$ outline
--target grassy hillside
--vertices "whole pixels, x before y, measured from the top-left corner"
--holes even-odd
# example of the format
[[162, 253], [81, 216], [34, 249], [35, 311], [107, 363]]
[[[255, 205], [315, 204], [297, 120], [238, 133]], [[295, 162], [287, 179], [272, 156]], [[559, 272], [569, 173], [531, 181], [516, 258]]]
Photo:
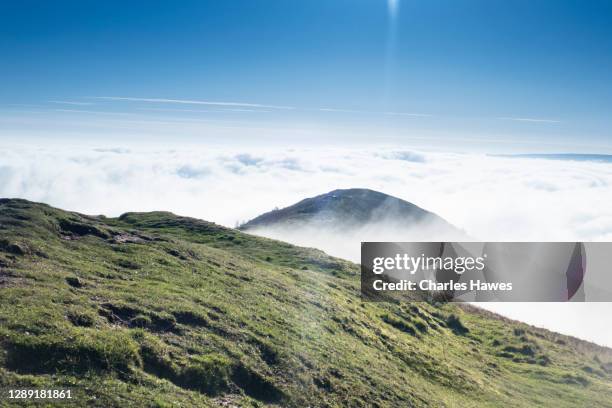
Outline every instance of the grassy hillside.
[[78, 392], [73, 406], [121, 407], [138, 406], [314, 406], [416, 406], [454, 407], [489, 406], [521, 407], [544, 406], [566, 407], [587, 406], [612, 407], [612, 351], [457, 305], [363, 303], [360, 297], [358, 266], [315, 251], [252, 236], [206, 222], [165, 213], [127, 214], [117, 219], [79, 215], [20, 200], [0, 200], [0, 387], [71, 387]]

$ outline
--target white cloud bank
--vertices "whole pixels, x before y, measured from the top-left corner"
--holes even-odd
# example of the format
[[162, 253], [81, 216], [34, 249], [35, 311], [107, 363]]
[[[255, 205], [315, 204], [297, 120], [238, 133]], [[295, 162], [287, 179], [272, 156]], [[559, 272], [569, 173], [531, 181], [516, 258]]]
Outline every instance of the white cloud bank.
[[304, 198], [339, 188], [361, 187], [374, 189], [399, 197], [436, 213], [477, 239], [506, 241], [517, 240], [612, 240], [612, 164], [589, 162], [500, 157], [472, 154], [432, 153], [393, 149], [244, 149], [192, 147], [177, 149], [119, 146], [38, 148], [18, 146], [0, 148], [0, 196], [25, 198], [81, 212], [117, 215], [125, 211], [162, 209], [206, 219], [230, 226], [278, 206], [290, 205]]
[[[7, 146], [0, 148], [0, 197], [20, 197], [83, 213], [115, 216], [128, 211], [167, 210], [232, 226], [238, 221], [244, 221], [273, 208], [287, 206], [305, 198], [340, 188], [361, 187], [374, 189], [399, 197], [436, 213], [477, 239], [492, 241], [532, 240], [557, 241], [573, 240], [582, 241], [612, 240], [612, 164], [589, 162], [500, 157], [472, 154], [418, 152], [402, 149], [245, 149], [211, 148], [186, 146], [179, 149], [120, 146], [72, 147], [67, 145], [50, 148]], [[495, 308], [501, 313], [542, 326], [612, 346], [612, 329], [601, 330], [601, 324], [609, 317], [608, 305], [527, 305], [505, 304]]]
[[287, 106], [269, 105], [265, 104], [237, 102], [217, 101], [191, 100], [178, 99], [158, 98], [125, 97], [109, 96], [101, 96], [93, 98], [100, 100], [118, 101], [141, 102], [153, 103], [170, 104], [204, 105], [215, 106], [230, 106], [239, 107], [264, 108], [286, 110], [291, 110], [295, 107]]

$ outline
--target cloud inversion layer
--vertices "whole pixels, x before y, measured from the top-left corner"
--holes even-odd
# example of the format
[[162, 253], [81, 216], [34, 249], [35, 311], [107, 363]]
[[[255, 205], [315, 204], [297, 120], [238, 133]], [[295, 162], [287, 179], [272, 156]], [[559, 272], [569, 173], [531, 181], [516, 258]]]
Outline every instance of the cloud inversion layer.
[[406, 200], [438, 214], [474, 237], [485, 240], [612, 240], [612, 165], [604, 163], [500, 157], [473, 154], [427, 153], [396, 149], [377, 150], [357, 149], [279, 150], [186, 148], [182, 150], [127, 148], [119, 146], [100, 146], [96, 148], [73, 148], [62, 146], [55, 149], [7, 148], [0, 150], [0, 196], [25, 198], [83, 212], [116, 215], [126, 211], [168, 210], [229, 225], [252, 218], [276, 206], [283, 207], [305, 198], [340, 188], [371, 188]]

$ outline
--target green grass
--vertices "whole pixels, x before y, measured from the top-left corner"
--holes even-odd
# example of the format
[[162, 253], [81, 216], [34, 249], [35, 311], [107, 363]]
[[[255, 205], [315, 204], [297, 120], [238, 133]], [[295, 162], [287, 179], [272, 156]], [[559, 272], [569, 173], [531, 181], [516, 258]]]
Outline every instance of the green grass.
[[360, 298], [358, 266], [313, 250], [253, 236], [207, 222], [163, 213], [127, 214], [119, 218], [87, 217], [20, 200], [0, 200], [0, 387], [73, 387], [78, 395], [72, 406], [120, 407], [223, 406], [342, 407], [346, 406], [521, 407], [544, 406], [566, 407], [587, 406], [612, 407], [612, 351], [588, 343], [501, 318], [467, 306], [420, 303], [368, 303]]

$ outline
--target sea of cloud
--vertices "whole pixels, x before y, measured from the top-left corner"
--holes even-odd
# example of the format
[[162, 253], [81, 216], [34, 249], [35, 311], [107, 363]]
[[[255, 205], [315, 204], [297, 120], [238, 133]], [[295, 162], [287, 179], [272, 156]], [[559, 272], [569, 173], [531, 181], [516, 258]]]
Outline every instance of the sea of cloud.
[[93, 214], [118, 215], [126, 211], [167, 210], [232, 226], [274, 208], [290, 205], [304, 198], [339, 188], [364, 187], [397, 196], [438, 214], [473, 237], [483, 240], [611, 240], [612, 233], [612, 163], [503, 157], [474, 154], [423, 152], [394, 148], [329, 148], [309, 149], [287, 148], [212, 148], [188, 146], [182, 148], [124, 147], [73, 147], [65, 145], [52, 148], [18, 146], [0, 147], [0, 197], [18, 197], [45, 202], [58, 207]]
[[[490, 241], [606, 241], [612, 238], [612, 163], [490, 156], [482, 154], [450, 153], [389, 147], [383, 148], [237, 148], [185, 145], [181, 147], [147, 146], [77, 146], [65, 144], [52, 147], [17, 145], [0, 147], [0, 197], [19, 197], [89, 214], [116, 216], [128, 211], [166, 210], [233, 226], [274, 208], [290, 205], [302, 199], [340, 188], [369, 188], [399, 197], [438, 214], [476, 239]], [[517, 319], [558, 331], [612, 346], [612, 330], [600, 328], [612, 309], [608, 304], [488, 304], [488, 308]], [[346, 240], [318, 238], [312, 242], [328, 252], [347, 251]], [[298, 235], [287, 240], [303, 243], [312, 237]], [[401, 240], [401, 235], [394, 231], [394, 239]], [[361, 239], [354, 238], [356, 250]]]

